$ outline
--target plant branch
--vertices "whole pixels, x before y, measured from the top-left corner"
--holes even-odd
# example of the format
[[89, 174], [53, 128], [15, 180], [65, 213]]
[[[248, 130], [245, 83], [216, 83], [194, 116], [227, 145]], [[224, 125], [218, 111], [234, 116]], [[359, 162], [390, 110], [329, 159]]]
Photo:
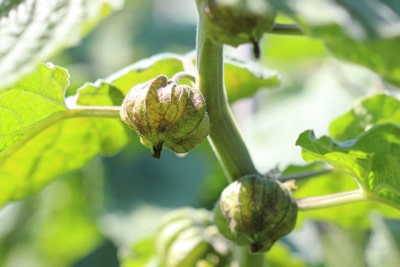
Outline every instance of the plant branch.
[[332, 172], [332, 169], [323, 169], [325, 170], [313, 171], [306, 172], [295, 174], [287, 175], [283, 175], [277, 178], [279, 181], [284, 182], [292, 180], [295, 180], [306, 179], [322, 175], [327, 173]]
[[296, 35], [300, 36], [305, 34], [303, 32], [297, 25], [291, 24], [283, 24], [277, 23], [275, 24], [274, 24], [272, 29], [271, 32], [268, 33], [272, 34], [289, 35]]
[[229, 180], [233, 181], [245, 175], [250, 174], [257, 173], [245, 144], [240, 134], [234, 121], [227, 101], [226, 94], [223, 82], [223, 49], [222, 44], [217, 44], [207, 37], [205, 26], [200, 14], [197, 33], [197, 52], [198, 82], [198, 88], [202, 93], [206, 100], [208, 114], [210, 118], [210, 128], [209, 141], [221, 163]]
[[101, 117], [116, 118], [120, 118], [120, 106], [75, 106], [68, 109], [69, 117]]
[[190, 80], [191, 82], [195, 83], [195, 76], [192, 74], [188, 72], [179, 72], [175, 74], [170, 80], [174, 81], [175, 83], [179, 83], [180, 80], [185, 78]]
[[247, 247], [240, 247], [240, 262], [239, 266], [248, 267], [254, 267], [252, 266], [261, 267], [265, 267], [266, 265], [265, 261], [265, 257], [264, 253], [250, 253]]
[[322, 196], [306, 198], [297, 200], [297, 204], [300, 210], [306, 210], [324, 208], [336, 206], [351, 203], [367, 200], [367, 197], [363, 194], [361, 190], [355, 190], [333, 194]]

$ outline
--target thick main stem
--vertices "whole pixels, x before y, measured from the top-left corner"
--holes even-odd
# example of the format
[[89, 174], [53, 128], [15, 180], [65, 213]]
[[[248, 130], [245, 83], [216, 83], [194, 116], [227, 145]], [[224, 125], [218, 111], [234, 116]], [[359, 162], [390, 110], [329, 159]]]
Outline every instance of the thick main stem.
[[198, 24], [197, 41], [197, 51], [198, 81], [198, 86], [206, 100], [208, 114], [210, 118], [210, 129], [209, 140], [226, 173], [231, 181], [235, 180], [247, 174], [257, 173], [245, 144], [237, 128], [228, 105], [223, 80], [223, 48], [221, 44], [218, 44], [209, 39], [205, 32], [201, 17]]

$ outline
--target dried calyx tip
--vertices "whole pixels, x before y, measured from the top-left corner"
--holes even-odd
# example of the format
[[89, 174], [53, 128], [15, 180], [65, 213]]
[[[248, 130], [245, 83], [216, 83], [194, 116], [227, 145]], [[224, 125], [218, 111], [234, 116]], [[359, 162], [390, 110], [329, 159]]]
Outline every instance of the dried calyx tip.
[[154, 145], [153, 148], [152, 156], [157, 159], [160, 159], [162, 148], [162, 142], [158, 143], [155, 147]]
[[261, 51], [260, 47], [259, 42], [253, 39], [252, 38], [251, 42], [253, 46], [253, 55], [256, 59], [260, 59], [261, 55]]

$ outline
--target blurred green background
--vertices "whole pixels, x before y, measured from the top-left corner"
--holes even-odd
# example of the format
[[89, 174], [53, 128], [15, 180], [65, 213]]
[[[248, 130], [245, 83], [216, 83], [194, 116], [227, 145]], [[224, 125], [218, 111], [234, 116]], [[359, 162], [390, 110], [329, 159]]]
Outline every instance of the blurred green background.
[[[0, 211], [0, 267], [64, 267], [104, 267], [119, 266], [118, 259], [124, 259], [135, 242], [152, 234], [161, 215], [174, 208], [184, 206], [211, 208], [227, 182], [210, 146], [206, 142], [181, 158], [166, 150], [160, 160], [152, 159], [148, 150], [141, 146], [135, 133], [131, 133], [131, 143], [115, 156], [96, 159], [82, 170], [60, 178], [38, 194], [28, 199], [10, 204]], [[264, 173], [273, 168], [284, 170], [290, 165], [303, 164], [299, 150], [294, 144], [299, 133], [306, 129], [314, 129], [317, 135], [327, 134], [330, 121], [347, 110], [355, 99], [364, 95], [385, 90], [386, 85], [376, 75], [365, 69], [340, 62], [332, 58], [320, 42], [302, 37], [270, 36], [263, 38], [261, 63], [282, 73], [282, 85], [274, 90], [260, 91], [254, 98], [241, 100], [233, 105], [234, 113], [257, 168]], [[195, 49], [196, 19], [195, 1], [177, 0], [127, 0], [124, 9], [113, 14], [104, 21], [77, 46], [51, 59], [53, 63], [69, 68], [71, 79], [70, 95], [85, 82], [102, 78], [140, 59], [163, 52], [187, 53]], [[268, 255], [270, 266], [400, 266], [398, 221], [382, 217], [399, 217], [398, 210], [367, 204], [352, 204], [342, 208], [331, 208], [317, 213], [305, 212], [296, 231], [278, 243]], [[347, 178], [330, 179], [309, 185], [307, 193], [328, 192]], [[226, 48], [242, 57], [251, 58], [251, 47], [243, 46], [237, 49]]]

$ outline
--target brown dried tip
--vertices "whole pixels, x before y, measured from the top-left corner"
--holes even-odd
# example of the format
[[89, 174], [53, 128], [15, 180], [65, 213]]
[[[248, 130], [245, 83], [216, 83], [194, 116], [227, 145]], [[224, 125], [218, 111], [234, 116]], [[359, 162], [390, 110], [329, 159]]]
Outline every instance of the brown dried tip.
[[152, 154], [153, 158], [160, 159], [162, 148], [162, 144], [161, 142], [159, 143], [155, 146], [153, 146], [153, 150]]
[[253, 55], [256, 59], [260, 59], [261, 53], [260, 47], [258, 42], [254, 40], [251, 41], [253, 45]]

